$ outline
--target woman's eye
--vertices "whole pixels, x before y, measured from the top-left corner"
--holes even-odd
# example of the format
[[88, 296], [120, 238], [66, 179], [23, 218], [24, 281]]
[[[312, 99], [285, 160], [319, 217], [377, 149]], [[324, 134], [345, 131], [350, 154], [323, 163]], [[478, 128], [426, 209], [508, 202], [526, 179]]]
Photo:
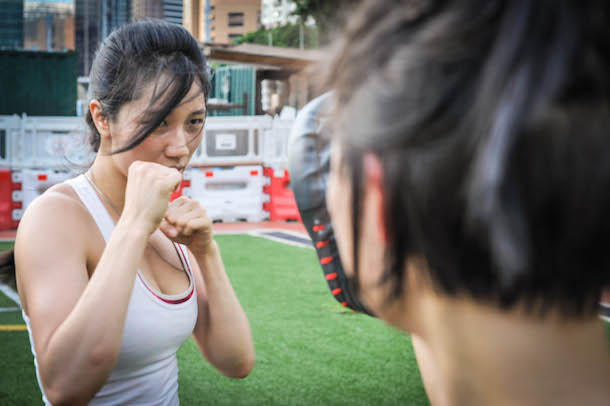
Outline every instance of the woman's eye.
[[203, 123], [203, 119], [192, 119], [191, 121], [190, 119], [190, 124], [193, 125], [199, 125]]

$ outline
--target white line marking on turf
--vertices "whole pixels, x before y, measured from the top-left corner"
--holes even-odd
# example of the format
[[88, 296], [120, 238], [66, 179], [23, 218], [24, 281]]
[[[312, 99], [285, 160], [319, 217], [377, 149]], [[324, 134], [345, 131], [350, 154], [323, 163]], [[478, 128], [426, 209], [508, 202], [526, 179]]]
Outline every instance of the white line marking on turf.
[[266, 233], [272, 232], [281, 233], [289, 235], [300, 238], [300, 239], [311, 240], [308, 234], [306, 233], [292, 230], [274, 229], [257, 229], [254, 231], [257, 231], [263, 233], [268, 232]]
[[14, 291], [7, 285], [3, 284], [0, 284], [0, 291], [2, 292], [8, 297], [12, 300], [18, 305], [21, 306], [19, 295]]
[[5, 312], [19, 311], [21, 309], [18, 307], [3, 307], [5, 308], [0, 308], [0, 313]]
[[[249, 236], [264, 238], [276, 242], [280, 243], [294, 246], [302, 248], [308, 248], [313, 249], [314, 247], [310, 244], [305, 244], [290, 240], [276, 237], [266, 234], [270, 232], [285, 232], [285, 230], [278, 230], [262, 229], [260, 230], [254, 230], [247, 233]], [[301, 233], [299, 233], [298, 237], [307, 238]], [[294, 235], [293, 233], [288, 233]]]

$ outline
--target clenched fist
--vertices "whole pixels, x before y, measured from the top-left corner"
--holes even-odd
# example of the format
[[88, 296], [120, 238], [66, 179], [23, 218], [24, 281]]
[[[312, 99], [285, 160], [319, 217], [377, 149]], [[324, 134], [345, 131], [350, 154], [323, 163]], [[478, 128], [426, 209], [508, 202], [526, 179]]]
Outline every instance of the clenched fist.
[[149, 234], [155, 231], [160, 224], [166, 213], [172, 192], [176, 190], [182, 181], [182, 175], [177, 169], [168, 167], [152, 162], [135, 161], [130, 165], [128, 175], [125, 197], [125, 204], [122, 215], [134, 220], [139, 224], [142, 225]]
[[204, 208], [196, 201], [184, 196], [178, 198], [169, 204], [165, 215], [160, 224], [159, 228], [170, 240], [187, 246], [191, 252], [197, 256], [209, 253], [212, 247], [213, 238], [212, 225], [212, 221], [207, 215]]

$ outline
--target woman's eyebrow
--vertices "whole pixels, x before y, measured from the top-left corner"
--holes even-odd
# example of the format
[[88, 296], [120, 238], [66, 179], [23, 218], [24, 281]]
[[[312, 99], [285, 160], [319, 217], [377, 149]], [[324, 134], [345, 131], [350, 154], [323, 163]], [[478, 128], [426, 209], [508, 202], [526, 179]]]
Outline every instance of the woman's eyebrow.
[[198, 110], [196, 110], [190, 113], [190, 115], [201, 115], [206, 113], [206, 110], [202, 109]]

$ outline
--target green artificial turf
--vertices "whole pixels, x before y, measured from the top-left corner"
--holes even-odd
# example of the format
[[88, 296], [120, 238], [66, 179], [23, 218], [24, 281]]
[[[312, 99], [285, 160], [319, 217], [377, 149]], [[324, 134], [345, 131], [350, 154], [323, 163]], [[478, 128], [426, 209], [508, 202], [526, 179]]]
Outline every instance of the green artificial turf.
[[14, 243], [14, 241], [10, 241], [9, 240], [5, 241], [0, 241], [0, 251], [3, 251], [13, 247]]
[[[234, 380], [221, 375], [203, 360], [191, 339], [178, 351], [180, 396], [182, 405], [393, 405], [397, 404], [428, 405], [408, 337], [386, 326], [378, 320], [345, 309], [332, 298], [313, 250], [284, 245], [254, 236], [216, 236], [222, 252], [228, 274], [251, 324], [256, 350], [257, 362], [251, 374], [245, 380]], [[23, 405], [40, 404], [40, 392], [37, 385], [27, 332], [0, 332], [0, 371], [0, 405]], [[19, 311], [0, 313], [0, 324], [23, 324]]]
[[250, 321], [256, 349], [257, 362], [251, 374], [244, 380], [232, 380], [222, 376], [203, 361], [193, 341], [189, 340], [178, 353], [180, 369], [180, 398], [184, 404], [235, 405], [392, 405], [400, 404], [421, 405], [427, 402], [408, 337], [389, 328], [378, 320], [351, 311], [340, 306], [330, 294], [313, 250], [283, 245], [263, 239], [219, 236], [219, 241], [229, 276]]
[[0, 293], [0, 308], [15, 307], [17, 306], [15, 302], [6, 296], [1, 292]]
[[[38, 387], [29, 340], [25, 331], [18, 331], [12, 332], [0, 331], [0, 346], [1, 350], [0, 365], [0, 405], [12, 406], [23, 405], [42, 405], [41, 393]], [[23, 324], [19, 313], [12, 313], [14, 320], [14, 316], [19, 316], [19, 322], [7, 322], [6, 318], [0, 315], [0, 324]]]

